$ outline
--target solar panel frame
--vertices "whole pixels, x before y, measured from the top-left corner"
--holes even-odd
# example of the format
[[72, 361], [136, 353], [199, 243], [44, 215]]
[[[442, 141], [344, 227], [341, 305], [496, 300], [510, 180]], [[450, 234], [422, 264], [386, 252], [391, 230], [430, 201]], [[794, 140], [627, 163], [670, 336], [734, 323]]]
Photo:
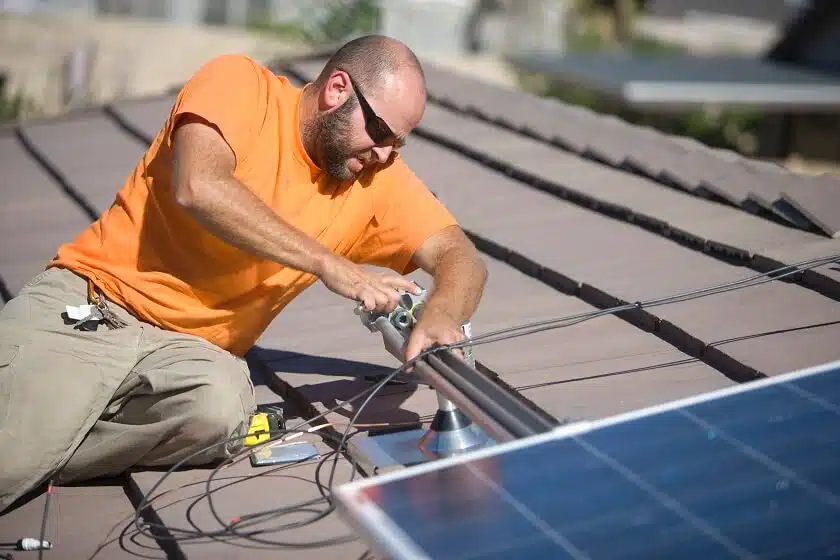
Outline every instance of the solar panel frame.
[[[784, 385], [790, 387], [793, 382], [815, 378], [821, 374], [840, 374], [840, 361], [835, 361], [744, 384], [712, 391], [686, 398], [601, 419], [562, 425], [548, 432], [474, 451], [459, 456], [446, 458], [352, 482], [338, 487], [334, 493], [339, 510], [346, 520], [363, 535], [367, 536], [368, 543], [384, 555], [395, 559], [408, 558], [417, 559], [433, 557], [421, 548], [398, 523], [366, 495], [366, 491], [383, 487], [394, 482], [405, 481], [433, 473], [440, 473], [452, 467], [475, 465], [482, 459], [507, 456], [514, 452], [571, 439], [594, 434], [609, 427], [632, 424], [644, 419], [674, 411], [684, 412], [688, 407], [722, 400], [726, 398], [755, 392], [768, 387]], [[565, 548], [570, 558], [589, 556], [577, 554], [574, 545], [568, 543], [569, 547], [556, 548], [559, 553]], [[836, 414], [839, 409], [821, 404]], [[530, 521], [535, 524], [542, 521], [538, 518]], [[552, 530], [561, 540], [565, 537]]]

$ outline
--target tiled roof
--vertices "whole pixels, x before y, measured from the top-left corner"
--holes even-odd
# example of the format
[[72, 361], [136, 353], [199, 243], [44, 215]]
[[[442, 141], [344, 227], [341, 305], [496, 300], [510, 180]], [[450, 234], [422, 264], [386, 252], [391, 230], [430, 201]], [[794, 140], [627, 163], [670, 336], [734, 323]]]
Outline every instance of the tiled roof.
[[[758, 162], [550, 100], [477, 82], [428, 65], [426, 70], [431, 101], [424, 119], [403, 153], [406, 160], [456, 215], [487, 259], [490, 274], [486, 294], [473, 322], [474, 333], [660, 297], [739, 280], [787, 264], [840, 252], [838, 178], [806, 178], [765, 162]], [[623, 312], [565, 328], [475, 348], [482, 366], [535, 407], [557, 419], [598, 417], [840, 358], [840, 266], [832, 264], [787, 279], [690, 301]], [[0, 165], [2, 176], [0, 272], [11, 295], [43, 267], [55, 249], [111, 203], [115, 193], [167, 115], [174, 96], [121, 101], [47, 121], [0, 129]], [[290, 413], [307, 417], [334, 406], [370, 385], [364, 378], [396, 365], [377, 337], [364, 330], [348, 303], [317, 283], [289, 306], [270, 327], [249, 356], [262, 402], [283, 401]], [[65, 552], [78, 541], [76, 532], [93, 534], [90, 548], [125, 528], [132, 500], [159, 480], [160, 473], [137, 473], [106, 487], [60, 488], [47, 533]], [[312, 464], [236, 485], [215, 498], [225, 517], [317, 497]], [[435, 392], [413, 383], [386, 387], [358, 419], [363, 424], [427, 422], [436, 410]], [[187, 557], [204, 557], [211, 548], [225, 557], [356, 557], [366, 548], [360, 542], [313, 550], [257, 550], [207, 540], [179, 545]], [[172, 490], [153, 504], [156, 512], [166, 524], [188, 528], [187, 509], [208, 471], [199, 469], [173, 475], [157, 492]], [[41, 498], [8, 515], [0, 530], [0, 540], [13, 540], [40, 529]], [[348, 530], [334, 514], [308, 528], [268, 537], [299, 542], [341, 535]], [[111, 525], [92, 519], [83, 531], [62, 519], [97, 507], [108, 499]], [[297, 81], [313, 78], [323, 60], [286, 63], [281, 70]], [[204, 500], [190, 514], [199, 527], [218, 529]], [[326, 419], [344, 425], [354, 411], [350, 407]], [[131, 556], [113, 541], [104, 548], [116, 557]], [[241, 464], [223, 472], [233, 478], [251, 468]], [[150, 545], [124, 540], [128, 550]], [[428, 277], [418, 271], [412, 277], [427, 285]], [[346, 464], [336, 480], [347, 480]]]

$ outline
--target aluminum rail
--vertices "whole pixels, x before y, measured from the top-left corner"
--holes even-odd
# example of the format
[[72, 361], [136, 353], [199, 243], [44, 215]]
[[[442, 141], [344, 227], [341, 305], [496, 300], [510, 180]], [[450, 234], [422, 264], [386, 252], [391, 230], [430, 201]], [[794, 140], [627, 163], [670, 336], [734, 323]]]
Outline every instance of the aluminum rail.
[[[452, 402], [497, 441], [509, 441], [549, 431], [556, 425], [537, 413], [487, 376], [469, 365], [450, 350], [442, 350], [423, 357], [415, 362], [413, 371], [419, 375], [444, 397]], [[374, 321], [372, 326], [381, 333], [386, 349], [394, 356], [401, 358], [405, 340], [402, 334], [387, 317], [381, 316]]]

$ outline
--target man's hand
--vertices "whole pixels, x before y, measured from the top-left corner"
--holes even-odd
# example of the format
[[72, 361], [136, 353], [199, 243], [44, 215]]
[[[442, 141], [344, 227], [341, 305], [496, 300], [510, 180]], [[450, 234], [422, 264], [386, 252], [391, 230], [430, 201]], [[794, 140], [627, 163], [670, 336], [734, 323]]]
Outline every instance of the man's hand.
[[[420, 317], [413, 329], [405, 347], [405, 360], [409, 361], [415, 358], [422, 352], [436, 345], [445, 345], [457, 343], [466, 338], [459, 323], [447, 313], [437, 308], [426, 305], [423, 309]], [[410, 367], [406, 370], [410, 371], [414, 368]]]
[[[486, 267], [472, 244], [460, 228], [454, 226], [443, 230], [425, 241], [412, 258], [414, 263], [434, 277], [434, 287], [424, 306], [420, 317], [405, 347], [405, 359], [410, 360], [434, 345], [446, 345], [460, 342], [466, 338], [461, 325], [471, 317], [482, 294], [487, 275]], [[464, 354], [459, 348], [456, 353]]]
[[422, 290], [413, 282], [401, 276], [395, 276], [378, 274], [337, 255], [333, 255], [325, 260], [318, 273], [320, 279], [328, 289], [344, 297], [361, 303], [364, 311], [390, 312], [398, 305], [400, 296], [398, 289], [418, 295]]

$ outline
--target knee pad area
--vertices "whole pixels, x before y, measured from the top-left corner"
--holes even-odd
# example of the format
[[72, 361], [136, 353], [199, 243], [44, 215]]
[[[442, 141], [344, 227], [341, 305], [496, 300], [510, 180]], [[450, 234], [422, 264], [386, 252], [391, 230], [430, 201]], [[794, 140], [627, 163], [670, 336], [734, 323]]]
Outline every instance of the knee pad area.
[[242, 448], [248, 428], [250, 416], [243, 406], [239, 394], [209, 385], [195, 389], [195, 399], [191, 404], [182, 425], [182, 430], [192, 441], [196, 451], [202, 447], [218, 443], [218, 447], [211, 454], [217, 456], [227, 456]]

